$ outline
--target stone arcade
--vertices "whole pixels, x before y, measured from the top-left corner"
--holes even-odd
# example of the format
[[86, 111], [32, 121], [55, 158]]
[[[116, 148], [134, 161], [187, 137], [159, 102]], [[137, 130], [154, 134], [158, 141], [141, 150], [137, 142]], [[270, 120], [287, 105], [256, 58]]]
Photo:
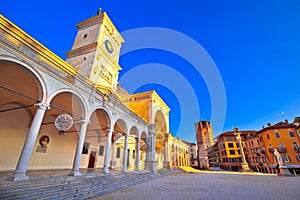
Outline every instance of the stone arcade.
[[[139, 94], [130, 95], [123, 89], [118, 86], [118, 75], [121, 68], [118, 63], [120, 49], [124, 41], [106, 13], [99, 13], [95, 16], [77, 24], [78, 32], [72, 48], [67, 54], [66, 62], [60, 58], [0, 14], [0, 119], [0, 171], [14, 171], [14, 175], [10, 178], [15, 181], [27, 179], [26, 170], [70, 169], [70, 175], [80, 175], [79, 170], [83, 168], [98, 168], [108, 174], [112, 169], [125, 171], [140, 170], [154, 171], [158, 168], [189, 165], [188, 146], [179, 139], [172, 137], [169, 131], [169, 108], [154, 91]], [[144, 107], [139, 106], [141, 101], [150, 102]], [[143, 96], [143, 99], [133, 98], [137, 95]]]

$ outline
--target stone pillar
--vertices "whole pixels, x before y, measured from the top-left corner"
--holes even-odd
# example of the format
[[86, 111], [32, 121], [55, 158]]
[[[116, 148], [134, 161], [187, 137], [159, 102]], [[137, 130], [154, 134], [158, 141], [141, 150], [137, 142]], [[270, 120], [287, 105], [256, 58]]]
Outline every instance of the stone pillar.
[[148, 136], [146, 144], [147, 144], [147, 153], [145, 165], [145, 169], [150, 171], [154, 172], [158, 169], [156, 169], [155, 150], [155, 141], [156, 125], [154, 124], [150, 124], [148, 127]]
[[41, 103], [39, 103], [34, 105], [38, 107], [32, 122], [26, 139], [20, 156], [13, 176], [10, 180], [16, 181], [23, 180], [27, 180], [29, 176], [26, 176], [26, 173], [30, 158], [33, 151], [34, 147], [41, 125], [46, 109], [50, 109], [49, 104]]
[[111, 146], [112, 135], [113, 129], [111, 128], [109, 128], [107, 129], [108, 133], [106, 144], [106, 148], [104, 162], [104, 173], [110, 173], [109, 168], [110, 162]]
[[234, 133], [236, 137], [236, 139], [240, 147], [240, 151], [242, 160], [242, 170], [243, 172], [247, 171], [251, 171], [249, 167], [247, 162], [246, 161], [244, 152], [241, 140], [240, 133], [238, 130], [238, 128], [235, 128], [234, 131]]
[[82, 156], [82, 151], [85, 139], [87, 127], [89, 123], [89, 120], [85, 119], [86, 120], [81, 120], [81, 126], [80, 130], [79, 135], [77, 146], [75, 156], [73, 163], [73, 167], [71, 173], [68, 174], [71, 176], [77, 176], [82, 174], [79, 171], [81, 158]]
[[127, 134], [123, 136], [125, 136], [125, 139], [124, 149], [123, 156], [123, 161], [122, 172], [127, 172], [127, 165], [128, 149], [128, 140], [129, 134], [125, 133]]
[[171, 169], [170, 164], [170, 159], [169, 155], [170, 157], [169, 146], [169, 141], [168, 143], [169, 135], [171, 133], [165, 133], [164, 138], [164, 158], [163, 167], [166, 168]]
[[136, 171], [140, 171], [140, 136], [138, 136], [137, 141], [136, 158], [135, 156], [136, 160]]

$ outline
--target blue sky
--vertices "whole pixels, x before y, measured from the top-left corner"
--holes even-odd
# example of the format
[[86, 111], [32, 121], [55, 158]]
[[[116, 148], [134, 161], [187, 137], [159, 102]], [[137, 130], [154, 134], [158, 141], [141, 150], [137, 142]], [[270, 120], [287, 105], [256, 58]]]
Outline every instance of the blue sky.
[[[300, 116], [300, 89], [299, 84], [300, 76], [300, 2], [295, 0], [283, 1], [270, 0], [262, 1], [213, 1], [205, 1], [201, 0], [187, 1], [180, 0], [164, 1], [155, 0], [149, 1], [103, 1], [97, 0], [81, 1], [76, 0], [70, 1], [36, 1], [30, 0], [26, 1], [2, 0], [0, 10], [3, 15], [62, 58], [66, 59], [65, 52], [70, 50], [77, 32], [75, 24], [95, 15], [99, 7], [106, 11], [119, 31], [122, 32], [144, 27], [156, 27], [176, 31], [197, 42], [205, 51], [213, 61], [223, 81], [226, 97], [226, 101], [221, 101], [226, 107], [224, 126], [215, 128], [219, 131], [214, 131], [214, 136], [237, 127], [244, 129], [258, 130], [269, 122], [274, 123], [287, 119], [291, 122], [295, 116]], [[193, 141], [194, 137], [194, 123], [199, 120], [211, 120], [212, 114], [212, 96], [206, 81], [185, 58], [177, 55], [173, 52], [157, 49], [144, 48], [121, 56], [120, 64], [123, 69], [120, 73], [120, 77], [125, 76], [128, 71], [142, 65], [150, 63], [157, 63], [172, 68], [188, 82], [197, 99], [197, 107], [193, 104], [187, 94], [183, 91], [181, 82], [173, 81], [176, 91], [159, 81], [139, 86], [136, 92], [155, 89], [171, 108], [170, 117], [170, 128], [173, 135], [180, 135], [184, 140]], [[192, 54], [197, 50], [191, 48], [183, 53]], [[168, 79], [172, 80], [170, 74], [162, 74]], [[124, 48], [131, 43], [126, 41]], [[199, 117], [193, 114], [199, 111]], [[214, 86], [216, 91], [221, 88]], [[210, 70], [209, 66], [203, 66]]]

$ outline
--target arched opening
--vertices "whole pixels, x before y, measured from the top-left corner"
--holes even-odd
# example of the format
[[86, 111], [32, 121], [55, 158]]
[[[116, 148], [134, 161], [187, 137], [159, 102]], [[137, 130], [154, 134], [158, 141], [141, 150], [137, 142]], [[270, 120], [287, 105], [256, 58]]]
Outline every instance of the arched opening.
[[171, 155], [172, 165], [173, 167], [177, 165], [174, 164], [176, 164], [175, 160], [176, 162], [175, 155], [176, 155], [175, 152], [174, 144], [172, 144], [171, 149]]
[[106, 149], [106, 143], [110, 126], [111, 122], [110, 118], [107, 112], [103, 109], [99, 108], [94, 111], [91, 115], [89, 124], [86, 131], [86, 135], [84, 145], [84, 150], [82, 155], [81, 164], [82, 168], [102, 168], [104, 164], [105, 153]]
[[147, 146], [146, 142], [147, 136], [146, 132], [143, 131], [141, 134], [140, 139], [140, 169], [144, 169], [145, 168], [146, 154], [146, 144]]
[[167, 131], [166, 122], [163, 114], [161, 110], [158, 110], [155, 115], [156, 134], [156, 141], [155, 146], [156, 154], [157, 168], [163, 168], [164, 154], [164, 146], [165, 144], [164, 139], [164, 135]]
[[[52, 109], [46, 111], [37, 139], [29, 164], [28, 169], [71, 169], [73, 164], [74, 157], [77, 145], [77, 143], [82, 122], [81, 120], [85, 118], [85, 107], [83, 101], [77, 94], [67, 91], [62, 90], [53, 97], [50, 102], [50, 108]], [[56, 127], [55, 122], [58, 116], [63, 115], [61, 114], [66, 114], [72, 117], [73, 125], [69, 129], [65, 130], [60, 130]], [[46, 147], [40, 148], [44, 145], [39, 144], [42, 137], [47, 137], [49, 141]]]
[[[127, 127], [125, 121], [121, 119], [119, 119], [115, 122], [113, 132], [113, 140], [111, 161], [111, 168], [119, 170], [121, 169], [123, 163], [123, 159], [125, 142], [125, 136], [127, 132]], [[125, 150], [128, 151], [128, 149]]]
[[137, 140], [139, 136], [139, 134], [137, 129], [134, 125], [133, 128], [132, 126], [129, 133], [128, 144], [128, 170], [131, 171], [135, 170], [136, 168], [136, 159], [140, 159], [138, 158], [137, 157]]
[[34, 105], [37, 103], [42, 102], [45, 91], [43, 91], [42, 82], [34, 73], [25, 67], [19, 64], [14, 62], [1, 60], [0, 63], [0, 164], [0, 170], [14, 170], [16, 166], [30, 126], [34, 115], [37, 109]]

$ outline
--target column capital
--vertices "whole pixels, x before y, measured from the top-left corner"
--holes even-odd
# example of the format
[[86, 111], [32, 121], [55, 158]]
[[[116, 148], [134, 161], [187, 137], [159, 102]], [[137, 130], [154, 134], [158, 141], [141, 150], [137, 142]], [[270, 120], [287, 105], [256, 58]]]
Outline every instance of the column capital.
[[37, 103], [33, 105], [36, 107], [38, 107], [44, 110], [50, 109], [50, 104], [46, 103]]
[[151, 136], [154, 135], [155, 135], [156, 129], [156, 125], [154, 124], [149, 124], [148, 127], [148, 131]]

